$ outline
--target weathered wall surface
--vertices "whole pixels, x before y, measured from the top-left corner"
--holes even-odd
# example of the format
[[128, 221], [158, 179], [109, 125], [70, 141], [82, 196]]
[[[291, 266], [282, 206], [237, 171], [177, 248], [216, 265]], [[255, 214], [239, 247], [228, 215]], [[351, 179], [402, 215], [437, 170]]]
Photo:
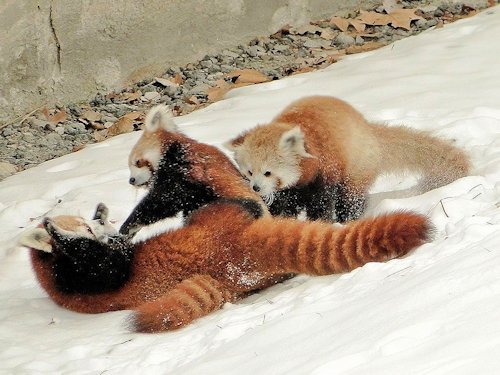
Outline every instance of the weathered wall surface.
[[249, 41], [252, 37], [268, 34], [277, 30], [284, 24], [298, 25], [317, 17], [327, 16], [339, 10], [356, 7], [360, 2], [367, 6], [368, 1], [352, 0], [345, 1], [337, 0], [150, 0], [146, 1], [124, 0], [4, 0], [0, 5], [0, 124], [41, 106], [89, 99], [97, 92], [120, 88], [128, 82], [162, 72], [167, 66], [184, 64], [226, 47]]

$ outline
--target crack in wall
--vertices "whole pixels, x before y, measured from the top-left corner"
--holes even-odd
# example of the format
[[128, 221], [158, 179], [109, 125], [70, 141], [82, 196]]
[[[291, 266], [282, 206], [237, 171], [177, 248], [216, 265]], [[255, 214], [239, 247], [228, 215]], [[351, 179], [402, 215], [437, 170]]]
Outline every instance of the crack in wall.
[[53, 38], [56, 45], [56, 56], [57, 64], [59, 72], [61, 71], [61, 48], [59, 40], [54, 25], [52, 11], [52, 1], [49, 7], [49, 26], [50, 26]]

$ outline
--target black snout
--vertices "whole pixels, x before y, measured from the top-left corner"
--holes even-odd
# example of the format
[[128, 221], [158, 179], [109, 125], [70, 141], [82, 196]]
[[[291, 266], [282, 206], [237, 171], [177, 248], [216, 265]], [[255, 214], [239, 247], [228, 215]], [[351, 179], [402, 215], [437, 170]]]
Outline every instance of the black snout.
[[253, 185], [252, 188], [255, 192], [260, 192], [261, 189], [260, 188], [258, 185]]
[[135, 185], [136, 179], [133, 177], [132, 176], [129, 180], [129, 184], [134, 185]]

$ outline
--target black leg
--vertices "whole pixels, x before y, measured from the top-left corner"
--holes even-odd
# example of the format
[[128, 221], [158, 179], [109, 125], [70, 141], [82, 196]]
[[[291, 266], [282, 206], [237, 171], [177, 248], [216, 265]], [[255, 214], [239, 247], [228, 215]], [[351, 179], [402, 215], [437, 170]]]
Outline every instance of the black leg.
[[336, 186], [335, 207], [336, 218], [338, 222], [345, 222], [355, 220], [361, 217], [366, 207], [366, 195], [362, 193], [357, 193], [353, 192], [347, 188], [344, 184], [340, 184]]

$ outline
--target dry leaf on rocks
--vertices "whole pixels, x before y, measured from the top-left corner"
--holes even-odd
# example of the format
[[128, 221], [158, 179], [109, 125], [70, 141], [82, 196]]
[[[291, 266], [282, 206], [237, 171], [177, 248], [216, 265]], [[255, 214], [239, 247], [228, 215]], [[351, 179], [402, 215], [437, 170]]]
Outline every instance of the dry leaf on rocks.
[[142, 94], [141, 91], [137, 91], [137, 92], [130, 93], [126, 92], [121, 94], [121, 98], [126, 102], [132, 102], [139, 99], [140, 98]]
[[130, 119], [125, 117], [121, 117], [108, 129], [107, 130], [107, 136], [109, 137], [121, 134], [132, 132], [134, 129], [133, 120]]
[[80, 145], [78, 145], [73, 147], [72, 152], [76, 152], [81, 150], [85, 148], [86, 145], [84, 144]]
[[215, 102], [220, 100], [223, 99], [224, 95], [234, 87], [234, 85], [228, 83], [224, 80], [217, 80], [215, 86], [208, 89], [207, 92], [208, 101], [211, 102]]
[[95, 122], [100, 120], [101, 118], [101, 114], [97, 112], [88, 110], [82, 113], [80, 117], [87, 120], [91, 122]]
[[105, 125], [101, 123], [97, 122], [92, 122], [91, 125], [92, 128], [96, 130], [103, 130], [105, 129]]
[[349, 21], [351, 25], [355, 28], [357, 32], [362, 32], [366, 29], [366, 25], [358, 20], [356, 19], [350, 19]]
[[365, 11], [361, 10], [361, 14], [360, 15], [357, 19], [361, 22], [368, 25], [374, 25], [378, 26], [387, 25], [391, 22], [391, 18], [389, 15], [385, 14], [378, 13], [373, 11]]
[[240, 70], [236, 70], [226, 74], [226, 77], [231, 78], [235, 84], [254, 84], [266, 82], [270, 81], [271, 79], [262, 73], [256, 70], [250, 69], [242, 69]]
[[347, 31], [350, 25], [354, 27], [355, 28], [357, 32], [361, 32], [365, 30], [366, 27], [364, 23], [356, 19], [346, 19], [339, 17], [332, 17], [330, 20], [330, 24], [335, 26], [339, 29], [344, 32]]
[[333, 29], [328, 28], [327, 29], [323, 29], [323, 30], [320, 35], [321, 38], [327, 40], [333, 40], [337, 34], [337, 33], [332, 30]]
[[199, 99], [194, 95], [190, 96], [192, 97], [188, 97], [184, 99], [185, 102], [189, 104], [195, 105], [199, 105], [200, 103]]
[[143, 116], [144, 115], [143, 113], [138, 111], [133, 111], [135, 112], [131, 112], [124, 115], [122, 117], [132, 120], [136, 120]]
[[155, 77], [155, 81], [162, 85], [162, 86], [167, 87], [175, 87], [179, 86], [179, 84], [172, 81], [172, 80], [164, 78]]
[[107, 137], [107, 130], [95, 130], [93, 134], [93, 136], [96, 141], [96, 142], [100, 142], [106, 139]]
[[175, 84], [178, 85], [182, 85], [183, 83], [183, 79], [182, 77], [178, 72], [175, 76], [170, 78], [170, 81]]
[[422, 17], [415, 14], [418, 9], [394, 9], [389, 15], [391, 19], [391, 25], [395, 28], [399, 27], [407, 30], [411, 30], [411, 21], [423, 19]]
[[347, 19], [339, 17], [332, 17], [329, 22], [331, 25], [335, 25], [338, 29], [344, 32], [347, 31], [350, 23]]
[[55, 124], [64, 122], [67, 118], [67, 115], [65, 111], [59, 111], [53, 114], [50, 114], [47, 108], [43, 108], [41, 111], [47, 120], [47, 121], [51, 122]]
[[365, 43], [361, 45], [354, 45], [346, 48], [346, 53], [349, 54], [353, 54], [370, 51], [381, 47], [385, 45], [383, 42], [371, 41]]
[[319, 35], [323, 29], [317, 26], [310, 24], [306, 24], [308, 25], [303, 25], [296, 28], [294, 28], [290, 29], [290, 33], [298, 35], [304, 35], [308, 33], [314, 34], [318, 33]]

